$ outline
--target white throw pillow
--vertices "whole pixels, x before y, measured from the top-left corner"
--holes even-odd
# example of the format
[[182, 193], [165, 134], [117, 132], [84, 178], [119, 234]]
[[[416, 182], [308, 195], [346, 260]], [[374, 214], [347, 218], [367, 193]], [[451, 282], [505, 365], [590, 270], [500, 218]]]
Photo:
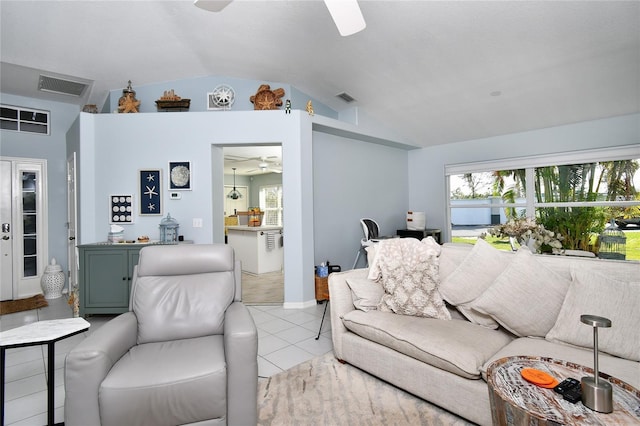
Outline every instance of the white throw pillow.
[[346, 281], [351, 290], [352, 294], [353, 303], [356, 308], [365, 311], [376, 310], [379, 302], [384, 294], [384, 289], [380, 283], [364, 278], [347, 278]]
[[378, 305], [378, 309], [385, 312], [450, 320], [451, 317], [438, 290], [439, 277], [438, 272], [438, 257], [442, 248], [431, 238], [426, 238], [421, 241], [412, 238], [383, 240], [378, 245], [374, 267], [371, 268], [369, 276], [379, 274], [385, 292]]
[[[611, 328], [599, 328], [598, 332], [599, 350], [620, 357], [640, 362], [640, 281], [620, 281], [595, 273], [591, 270], [572, 268], [572, 274], [573, 280], [554, 326], [546, 336], [546, 340], [562, 342], [589, 348], [593, 348], [593, 327], [580, 322], [580, 316], [584, 314], [601, 316], [611, 320], [612, 324]], [[640, 279], [640, 264], [634, 280]]]
[[487, 290], [470, 305], [474, 310], [489, 315], [508, 330], [518, 336], [535, 336], [544, 337], [553, 326], [559, 313], [571, 282], [546, 267], [526, 248], [520, 248], [516, 254], [514, 259]]
[[498, 250], [482, 239], [478, 239], [473, 248], [458, 267], [441, 282], [439, 288], [441, 294], [445, 301], [457, 307], [460, 312], [472, 322], [490, 328], [497, 328], [498, 324], [489, 316], [469, 309], [469, 305], [487, 289], [509, 264], [514, 258], [513, 253]]

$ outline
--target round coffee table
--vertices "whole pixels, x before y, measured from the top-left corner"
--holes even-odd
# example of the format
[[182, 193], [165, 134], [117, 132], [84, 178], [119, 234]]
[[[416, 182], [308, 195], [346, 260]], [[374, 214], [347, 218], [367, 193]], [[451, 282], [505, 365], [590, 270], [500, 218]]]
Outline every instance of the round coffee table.
[[544, 371], [560, 381], [570, 377], [580, 380], [584, 376], [593, 376], [593, 369], [577, 364], [551, 358], [523, 356], [514, 356], [500, 359], [492, 363], [487, 370], [487, 381], [494, 425], [517, 425], [521, 424], [534, 425], [615, 425], [640, 424], [640, 391], [626, 383], [601, 372], [599, 376], [613, 386], [613, 401], [614, 411], [609, 414], [598, 413], [586, 407], [580, 401], [574, 404], [567, 401], [552, 389], [546, 389], [527, 382], [519, 372], [524, 368], [532, 368]]

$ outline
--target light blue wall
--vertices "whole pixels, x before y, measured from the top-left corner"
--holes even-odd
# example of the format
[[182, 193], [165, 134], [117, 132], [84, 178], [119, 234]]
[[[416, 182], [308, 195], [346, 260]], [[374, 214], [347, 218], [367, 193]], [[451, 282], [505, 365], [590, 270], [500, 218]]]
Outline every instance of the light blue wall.
[[67, 271], [67, 197], [66, 174], [66, 133], [69, 128], [79, 113], [79, 107], [71, 104], [39, 100], [2, 93], [0, 97], [0, 102], [4, 104], [50, 111], [50, 135], [43, 135], [0, 130], [0, 156], [46, 159], [47, 165], [49, 221], [48, 222], [49, 231], [48, 258], [55, 257], [58, 263]]
[[640, 157], [640, 114], [629, 115], [506, 135], [430, 147], [409, 152], [409, 209], [426, 212], [427, 227], [441, 227], [444, 231], [448, 228], [445, 222], [447, 198], [444, 173], [445, 165], [557, 153], [625, 145], [637, 145]]
[[[315, 246], [315, 265], [328, 260], [333, 264], [339, 264], [343, 270], [352, 268], [363, 233], [359, 220], [366, 217], [377, 220], [382, 235], [394, 235], [397, 229], [404, 229], [408, 199], [407, 191], [408, 181], [407, 165], [409, 152], [403, 149], [384, 146], [318, 132], [314, 132], [313, 137], [314, 219], [313, 223]], [[357, 267], [364, 267], [365, 262], [362, 256]]]
[[[294, 283], [285, 287], [285, 302], [294, 307], [314, 301], [313, 266], [313, 230], [303, 226], [302, 217], [313, 217], [312, 167], [311, 162], [311, 123], [309, 115], [295, 111], [287, 116], [281, 111], [231, 111], [218, 114], [205, 112], [184, 114], [177, 113], [117, 114], [82, 114], [80, 120], [82, 170], [80, 178], [83, 183], [80, 203], [83, 217], [80, 229], [79, 243], [88, 243], [105, 240], [109, 229], [109, 194], [132, 194], [139, 203], [138, 170], [145, 168], [161, 168], [163, 172], [163, 214], [169, 213], [180, 222], [180, 235], [199, 244], [224, 241], [223, 200], [223, 145], [282, 143], [284, 172], [282, 176], [285, 204], [285, 283]], [[182, 200], [167, 200], [166, 172], [169, 161], [191, 161], [193, 191], [181, 191]], [[133, 239], [140, 235], [157, 236], [160, 216], [136, 216], [133, 224], [125, 225], [125, 238]], [[200, 229], [192, 226], [193, 218], [202, 218], [204, 226]], [[93, 129], [93, 134], [84, 134], [83, 128]]]

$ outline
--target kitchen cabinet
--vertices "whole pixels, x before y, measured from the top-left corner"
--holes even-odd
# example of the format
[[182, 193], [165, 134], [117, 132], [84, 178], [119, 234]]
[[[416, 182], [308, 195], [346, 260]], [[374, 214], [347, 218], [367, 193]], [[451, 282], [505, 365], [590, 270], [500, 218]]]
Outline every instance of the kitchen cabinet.
[[268, 226], [260, 226], [256, 227], [239, 225], [239, 226], [227, 226], [228, 238], [228, 244], [233, 247], [235, 254], [235, 259], [241, 261], [243, 271], [258, 274], [281, 271], [283, 267], [283, 242], [282, 227]]
[[138, 262], [140, 249], [149, 244], [118, 244], [99, 243], [78, 246], [79, 252], [79, 316], [90, 314], [116, 314], [128, 311], [130, 293], [134, 267]]

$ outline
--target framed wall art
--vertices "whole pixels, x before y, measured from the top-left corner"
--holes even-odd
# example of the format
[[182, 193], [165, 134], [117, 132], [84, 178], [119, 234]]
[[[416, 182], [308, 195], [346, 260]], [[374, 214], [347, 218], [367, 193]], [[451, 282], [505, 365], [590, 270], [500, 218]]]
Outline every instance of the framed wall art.
[[139, 171], [139, 198], [140, 196], [139, 211], [141, 216], [152, 215], [162, 215], [162, 206], [161, 199], [162, 195], [161, 188], [161, 169], [144, 169]]
[[168, 188], [170, 191], [179, 190], [192, 190], [192, 185], [191, 162], [185, 161], [181, 162], [169, 162], [168, 175]]
[[109, 202], [110, 209], [109, 214], [111, 224], [129, 224], [133, 223], [133, 196], [129, 194], [124, 194], [122, 195], [110, 195], [110, 204]]

